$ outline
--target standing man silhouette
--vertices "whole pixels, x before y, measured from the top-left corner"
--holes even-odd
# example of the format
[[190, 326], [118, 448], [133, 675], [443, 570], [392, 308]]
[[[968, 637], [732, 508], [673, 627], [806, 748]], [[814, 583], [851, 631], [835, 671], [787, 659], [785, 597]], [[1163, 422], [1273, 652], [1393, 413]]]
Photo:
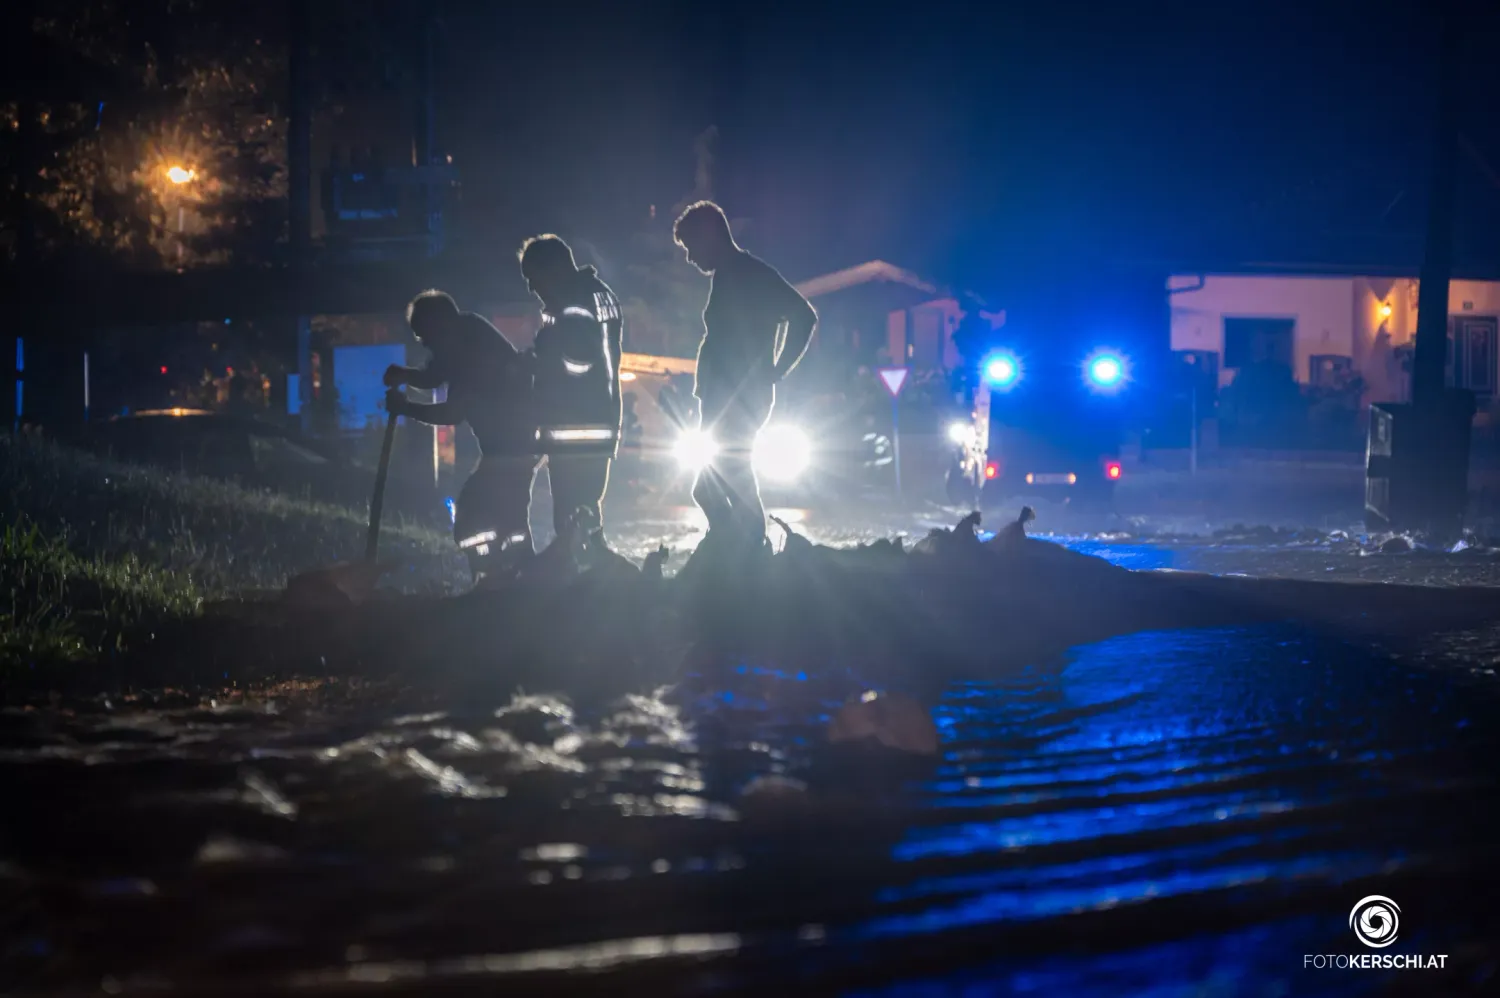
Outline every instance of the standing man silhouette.
[[752, 461], [754, 440], [774, 409], [775, 385], [796, 367], [809, 347], [818, 319], [813, 307], [772, 267], [740, 247], [734, 239], [726, 215], [716, 203], [702, 200], [688, 207], [674, 223], [674, 241], [685, 250], [687, 262], [712, 279], [708, 302], [703, 314], [705, 330], [698, 354], [694, 393], [701, 403], [701, 425], [718, 446], [713, 462], [699, 474], [692, 495], [708, 520], [710, 537], [717, 533], [745, 542], [754, 550], [765, 546], [765, 514]]

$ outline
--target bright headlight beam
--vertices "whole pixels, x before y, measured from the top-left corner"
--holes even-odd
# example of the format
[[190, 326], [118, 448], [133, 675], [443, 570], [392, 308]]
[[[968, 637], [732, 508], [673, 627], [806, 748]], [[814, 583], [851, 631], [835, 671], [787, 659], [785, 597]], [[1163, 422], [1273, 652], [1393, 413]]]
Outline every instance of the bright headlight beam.
[[711, 463], [718, 450], [717, 444], [709, 433], [701, 429], [685, 431], [674, 444], [674, 455], [680, 466], [686, 470], [697, 472]]
[[972, 425], [962, 422], [953, 422], [947, 428], [947, 437], [953, 444], [962, 446], [968, 443], [972, 434]]
[[756, 439], [752, 457], [757, 474], [774, 481], [786, 482], [794, 480], [804, 473], [811, 462], [811, 444], [805, 433], [795, 427], [784, 425], [773, 425], [762, 430]]

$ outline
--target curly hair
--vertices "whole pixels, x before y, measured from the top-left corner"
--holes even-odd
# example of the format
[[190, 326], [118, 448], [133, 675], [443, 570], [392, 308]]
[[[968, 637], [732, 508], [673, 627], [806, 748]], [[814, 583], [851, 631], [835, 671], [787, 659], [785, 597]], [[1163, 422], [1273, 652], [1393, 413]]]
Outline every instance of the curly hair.
[[687, 241], [700, 242], [706, 237], [721, 237], [732, 242], [733, 238], [728, 219], [720, 206], [711, 201], [703, 200], [688, 206], [677, 219], [674, 224], [673, 233], [674, 242], [685, 249]]

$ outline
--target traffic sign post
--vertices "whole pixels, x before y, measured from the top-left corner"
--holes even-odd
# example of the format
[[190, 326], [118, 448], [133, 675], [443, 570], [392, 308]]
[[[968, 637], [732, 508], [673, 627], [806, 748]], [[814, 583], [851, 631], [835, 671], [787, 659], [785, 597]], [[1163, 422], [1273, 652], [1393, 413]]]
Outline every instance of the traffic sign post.
[[901, 479], [901, 461], [899, 427], [899, 396], [909, 373], [909, 368], [903, 367], [886, 367], [878, 369], [878, 376], [892, 398], [892, 444], [896, 493], [899, 498], [902, 492]]

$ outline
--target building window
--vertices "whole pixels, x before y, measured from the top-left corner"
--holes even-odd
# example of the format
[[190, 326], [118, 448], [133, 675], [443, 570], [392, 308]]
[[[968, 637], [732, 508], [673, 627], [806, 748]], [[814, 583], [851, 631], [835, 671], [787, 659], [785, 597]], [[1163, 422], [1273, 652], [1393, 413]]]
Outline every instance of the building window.
[[1295, 319], [1224, 317], [1224, 366], [1230, 370], [1263, 363], [1271, 363], [1291, 369], [1294, 357]]
[[1497, 318], [1493, 316], [1472, 317], [1450, 317], [1448, 324], [1447, 377], [1449, 386], [1467, 389], [1482, 397], [1495, 394], [1497, 374]]

